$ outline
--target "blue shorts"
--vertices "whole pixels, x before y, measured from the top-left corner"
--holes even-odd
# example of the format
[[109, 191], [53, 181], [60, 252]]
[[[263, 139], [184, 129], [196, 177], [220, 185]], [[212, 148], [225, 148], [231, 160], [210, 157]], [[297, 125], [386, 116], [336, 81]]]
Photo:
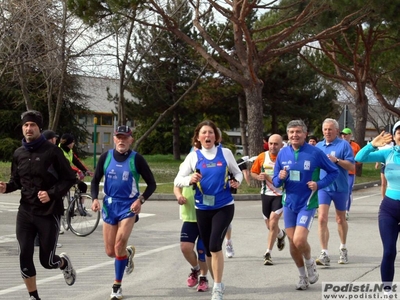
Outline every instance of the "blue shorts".
[[[111, 225], [116, 225], [122, 220], [127, 218], [131, 218], [137, 215], [130, 211], [131, 204], [136, 200], [130, 200], [120, 201], [110, 200], [110, 197], [105, 196], [104, 201], [103, 200], [102, 217], [104, 222]], [[138, 221], [139, 217], [138, 215], [136, 222]]]
[[195, 242], [199, 236], [199, 231], [198, 227], [197, 222], [183, 222], [181, 230], [181, 234], [180, 241], [182, 242], [186, 242], [195, 243]]
[[319, 205], [324, 204], [330, 205], [332, 200], [334, 202], [335, 206], [336, 209], [340, 211], [346, 211], [347, 209], [347, 202], [349, 197], [349, 193], [347, 192], [334, 192], [322, 190], [318, 190], [318, 195]]
[[283, 216], [284, 220], [285, 228], [289, 228], [297, 226], [301, 226], [306, 228], [310, 230], [313, 222], [316, 209], [317, 208], [315, 208], [308, 210], [300, 210], [298, 213], [293, 211], [289, 208], [284, 206], [283, 209]]
[[198, 260], [205, 262], [206, 258], [205, 257], [205, 250], [204, 245], [199, 235], [199, 230], [197, 222], [184, 222], [182, 226], [181, 233], [180, 241], [183, 242], [189, 242], [194, 244], [197, 239], [197, 246]]

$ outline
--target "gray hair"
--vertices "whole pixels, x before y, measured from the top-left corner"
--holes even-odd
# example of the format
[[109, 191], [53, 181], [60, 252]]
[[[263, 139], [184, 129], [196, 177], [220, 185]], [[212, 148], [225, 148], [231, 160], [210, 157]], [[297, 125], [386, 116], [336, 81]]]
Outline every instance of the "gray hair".
[[331, 118], [327, 118], [323, 121], [322, 126], [322, 128], [325, 123], [330, 123], [334, 124], [335, 127], [338, 131], [339, 129], [339, 122], [338, 124], [337, 120]]
[[287, 131], [288, 132], [290, 128], [297, 127], [302, 127], [303, 132], [305, 133], [309, 132], [307, 130], [307, 126], [305, 124], [302, 120], [293, 120], [289, 122], [286, 129]]

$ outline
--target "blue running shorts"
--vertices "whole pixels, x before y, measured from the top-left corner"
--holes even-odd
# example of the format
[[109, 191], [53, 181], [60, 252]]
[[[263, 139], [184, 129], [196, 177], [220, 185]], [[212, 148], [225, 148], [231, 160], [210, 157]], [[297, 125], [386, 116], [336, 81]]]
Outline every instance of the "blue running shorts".
[[[114, 201], [111, 197], [106, 196], [103, 201], [102, 216], [104, 222], [111, 225], [115, 225], [124, 219], [129, 218], [135, 217], [137, 215], [130, 211], [131, 204], [136, 200], [131, 199]], [[136, 221], [138, 221], [139, 215]]]
[[290, 209], [291, 208], [285, 207], [283, 209], [283, 213], [285, 228], [289, 228], [297, 226], [301, 226], [306, 228], [310, 230], [313, 222], [316, 209], [316, 208], [308, 210], [300, 210], [299, 212], [295, 212]]
[[318, 194], [319, 205], [324, 204], [330, 205], [332, 200], [334, 202], [335, 206], [336, 209], [340, 211], [346, 211], [347, 209], [347, 202], [349, 197], [349, 193], [347, 192], [336, 192], [330, 191], [320, 190], [319, 189]]

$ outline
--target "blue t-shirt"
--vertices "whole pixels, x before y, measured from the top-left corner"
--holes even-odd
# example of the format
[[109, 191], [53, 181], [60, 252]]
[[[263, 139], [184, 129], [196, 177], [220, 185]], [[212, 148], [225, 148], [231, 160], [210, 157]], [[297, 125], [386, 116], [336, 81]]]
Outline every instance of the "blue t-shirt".
[[[345, 140], [336, 137], [331, 143], [327, 144], [325, 140], [323, 140], [317, 143], [316, 147], [320, 149], [327, 155], [329, 154], [339, 159], [344, 160], [351, 161], [349, 162], [355, 163], [353, 151], [349, 143]], [[327, 191], [337, 192], [341, 192], [341, 193], [349, 191], [348, 184], [348, 170], [338, 166], [339, 174], [335, 181], [325, 188], [323, 189]], [[322, 170], [321, 169], [320, 178], [324, 178], [327, 174], [326, 171]]]

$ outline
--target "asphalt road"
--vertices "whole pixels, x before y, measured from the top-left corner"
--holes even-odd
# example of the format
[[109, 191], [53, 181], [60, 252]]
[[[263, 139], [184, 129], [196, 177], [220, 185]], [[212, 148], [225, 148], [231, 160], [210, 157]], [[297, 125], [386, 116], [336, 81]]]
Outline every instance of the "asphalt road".
[[[382, 252], [377, 223], [377, 215], [380, 198], [379, 186], [355, 191], [353, 206], [350, 214], [348, 239], [349, 265], [337, 265], [339, 242], [333, 211], [330, 215], [330, 239], [329, 248], [332, 262], [331, 267], [317, 267], [321, 278], [306, 291], [295, 291], [295, 285], [298, 280], [298, 272], [290, 256], [288, 246], [280, 252], [275, 248], [272, 255], [275, 266], [264, 266], [262, 256], [265, 251], [267, 233], [262, 216], [259, 195], [254, 195], [254, 200], [237, 201], [235, 216], [233, 223], [233, 243], [236, 254], [232, 259], [226, 259], [223, 281], [226, 287], [224, 299], [263, 299], [294, 299], [298, 300], [321, 299], [322, 282], [376, 282], [380, 280], [379, 268]], [[136, 246], [135, 269], [131, 275], [124, 277], [123, 286], [124, 299], [164, 299], [211, 299], [211, 292], [199, 293], [193, 288], [186, 287], [186, 279], [191, 269], [179, 250], [179, 240], [181, 224], [178, 213], [178, 204], [174, 201], [154, 201], [149, 200], [143, 207], [140, 221], [136, 225], [129, 242]], [[39, 294], [43, 300], [83, 299], [87, 300], [108, 299], [114, 278], [113, 261], [104, 254], [101, 226], [91, 235], [82, 239], [67, 231], [59, 240], [64, 246], [58, 249], [58, 253], [67, 252], [70, 256], [77, 273], [77, 282], [72, 286], [66, 286], [60, 270], [46, 270], [41, 267], [35, 254]], [[15, 220], [18, 204], [19, 194], [0, 195], [0, 299], [25, 299], [29, 298], [19, 272], [17, 248], [15, 237]], [[315, 220], [310, 233], [309, 238], [314, 258], [319, 255], [320, 250], [317, 232], [317, 224]]]

